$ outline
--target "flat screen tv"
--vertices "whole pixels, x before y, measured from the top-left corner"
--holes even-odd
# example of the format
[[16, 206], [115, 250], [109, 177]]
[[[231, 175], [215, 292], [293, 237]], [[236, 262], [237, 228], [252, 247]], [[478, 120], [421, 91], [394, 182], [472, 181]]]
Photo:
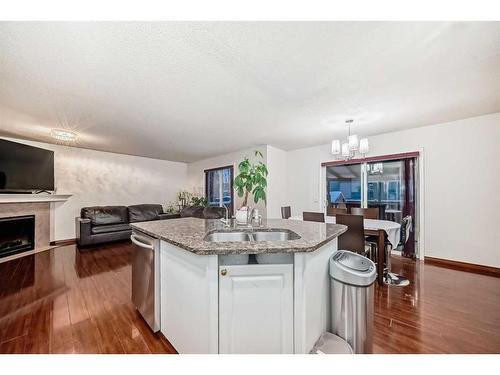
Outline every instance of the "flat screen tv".
[[45, 190], [50, 191], [54, 191], [54, 151], [47, 150], [1, 139], [0, 140], [0, 193], [6, 193], [10, 192], [17, 193], [28, 193]]

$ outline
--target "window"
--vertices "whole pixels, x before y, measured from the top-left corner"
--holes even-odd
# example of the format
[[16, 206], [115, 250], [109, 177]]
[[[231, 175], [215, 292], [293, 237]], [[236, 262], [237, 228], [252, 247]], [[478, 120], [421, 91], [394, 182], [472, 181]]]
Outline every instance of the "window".
[[233, 212], [233, 204], [234, 200], [233, 189], [233, 166], [227, 166], [206, 170], [205, 171], [205, 190], [208, 206], [223, 206], [227, 207], [231, 215]]

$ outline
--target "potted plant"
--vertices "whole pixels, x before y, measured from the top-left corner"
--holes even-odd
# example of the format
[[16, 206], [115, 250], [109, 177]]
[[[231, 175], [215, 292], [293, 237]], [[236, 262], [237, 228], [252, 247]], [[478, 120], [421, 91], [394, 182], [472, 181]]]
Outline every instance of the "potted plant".
[[190, 206], [199, 206], [206, 207], [207, 205], [207, 200], [205, 197], [199, 196], [195, 193], [192, 193], [188, 191], [182, 190], [177, 193], [177, 197], [179, 210], [180, 211], [184, 208]]
[[166, 208], [165, 213], [170, 214], [174, 214], [179, 213], [179, 210], [180, 212], [178, 205], [177, 207], [175, 202], [168, 202], [166, 206]]
[[[236, 211], [236, 222], [246, 224], [248, 220], [249, 207], [248, 206], [248, 199], [251, 193], [253, 196], [254, 203], [258, 203], [261, 199], [266, 205], [266, 192], [268, 171], [266, 165], [260, 160], [255, 163], [251, 163], [247, 156], [238, 165], [239, 174], [234, 178], [234, 186], [237, 193], [240, 198], [243, 197], [242, 206]], [[263, 154], [259, 151], [255, 151], [255, 157], [263, 159]]]
[[181, 191], [178, 192], [177, 196], [179, 209], [181, 210], [188, 205], [192, 197], [192, 195], [190, 192], [181, 190]]
[[208, 202], [207, 203], [207, 199], [205, 197], [201, 197], [193, 195], [191, 199], [191, 205], [193, 206], [197, 206], [206, 207]]

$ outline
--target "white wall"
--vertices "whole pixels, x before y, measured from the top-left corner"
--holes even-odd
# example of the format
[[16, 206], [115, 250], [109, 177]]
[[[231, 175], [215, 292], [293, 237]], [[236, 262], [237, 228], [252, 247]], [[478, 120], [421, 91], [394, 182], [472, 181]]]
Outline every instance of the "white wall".
[[[253, 163], [257, 160], [262, 160], [265, 164], [267, 161], [267, 146], [263, 145], [259, 145], [249, 149], [237, 151], [232, 153], [225, 154], [191, 163], [188, 164], [188, 179], [187, 188], [189, 191], [196, 192], [199, 194], [204, 195], [205, 191], [205, 176], [204, 171], [208, 169], [233, 165], [234, 169], [234, 176], [236, 177], [238, 173], [238, 164], [247, 156]], [[259, 210], [263, 217], [266, 217], [266, 206], [261, 200], [256, 206], [253, 201], [249, 201], [249, 205], [254, 206]], [[234, 207], [236, 209], [240, 208], [243, 198], [238, 197], [235, 191], [234, 195], [235, 201]], [[263, 159], [255, 158], [254, 153], [255, 149], [259, 151], [263, 154]]]
[[54, 204], [53, 218], [54, 224], [52, 240], [59, 240], [75, 238], [75, 229], [74, 218], [79, 215], [81, 207], [97, 205], [127, 205], [145, 203], [167, 204], [167, 202], [176, 200], [176, 194], [179, 190], [184, 189], [187, 181], [187, 164], [183, 163], [160, 160], [63, 146], [13, 139], [9, 139], [15, 141], [55, 151], [55, 176], [57, 192], [62, 194], [69, 193], [74, 194], [68, 201]]
[[281, 207], [287, 205], [287, 172], [287, 152], [272, 146], [267, 145], [267, 166], [269, 171], [269, 175], [267, 180], [268, 186], [266, 193], [267, 195], [267, 218], [281, 218]]
[[[370, 137], [370, 156], [412, 151], [423, 151], [424, 217], [423, 215], [425, 256], [429, 256], [491, 266], [500, 267], [500, 231], [498, 227], [500, 207], [500, 113]], [[296, 215], [305, 210], [318, 210], [320, 206], [319, 185], [324, 183], [320, 178], [320, 162], [333, 160], [329, 150], [329, 144], [290, 151], [287, 154], [288, 173], [287, 175], [288, 199], [292, 207], [292, 215]]]

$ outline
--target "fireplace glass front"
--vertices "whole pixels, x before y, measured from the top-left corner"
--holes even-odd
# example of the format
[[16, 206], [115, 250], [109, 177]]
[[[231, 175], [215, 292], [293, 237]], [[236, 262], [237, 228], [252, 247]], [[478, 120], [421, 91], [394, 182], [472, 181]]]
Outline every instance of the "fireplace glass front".
[[35, 241], [35, 215], [29, 215], [27, 216], [0, 218], [0, 257], [3, 257], [34, 249]]

